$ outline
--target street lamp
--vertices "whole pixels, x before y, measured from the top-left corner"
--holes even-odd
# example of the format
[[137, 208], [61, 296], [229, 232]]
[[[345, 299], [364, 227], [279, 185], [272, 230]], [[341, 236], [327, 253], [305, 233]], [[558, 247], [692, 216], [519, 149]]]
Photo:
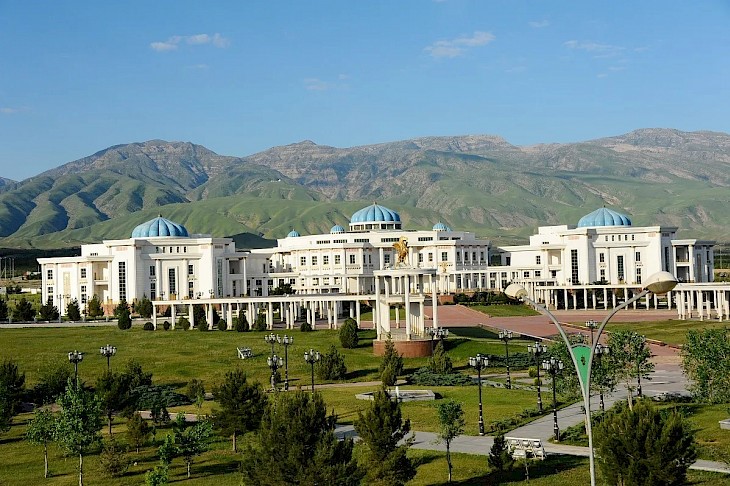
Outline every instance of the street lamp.
[[541, 368], [540, 357], [547, 352], [547, 346], [541, 343], [536, 342], [532, 345], [528, 345], [528, 352], [533, 355], [534, 355], [536, 364], [537, 376], [537, 385], [538, 409], [541, 414], [543, 411], [543, 405], [541, 395], [540, 368]]
[[[600, 344], [596, 345], [594, 353], [596, 357], [597, 362], [600, 364], [602, 357], [610, 353], [610, 349], [608, 346]], [[605, 407], [603, 389], [601, 386], [599, 389], [599, 399], [600, 407], [601, 411], [605, 411]]]
[[271, 345], [271, 354], [273, 357], [274, 353], [274, 347], [277, 342], [277, 337], [275, 334], [271, 333], [269, 334], [264, 336], [265, 341], [266, 343]]
[[469, 357], [469, 365], [475, 369], [478, 373], [479, 405], [479, 435], [482, 436], [485, 434], [484, 427], [483, 413], [482, 402], [482, 391], [481, 374], [481, 370], [486, 368], [489, 363], [487, 357], [477, 353], [477, 357]]
[[281, 357], [280, 357], [275, 354], [273, 354], [267, 358], [267, 363], [270, 368], [272, 373], [270, 378], [271, 382], [272, 390], [277, 390], [276, 385], [277, 381], [276, 376], [277, 370], [283, 365], [283, 361]]
[[449, 333], [448, 329], [440, 327], [430, 328], [426, 331], [431, 337], [431, 351], [432, 357], [434, 352], [434, 347], [433, 342], [434, 338], [438, 338], [443, 344], [443, 340], [448, 337]]
[[[638, 382], [637, 390], [637, 394], [640, 399], [642, 397], [641, 376], [641, 370], [640, 368], [641, 362], [638, 358], [636, 363], [637, 371], [637, 384]], [[643, 335], [639, 337], [639, 341], [637, 349], [643, 349], [647, 338]]]
[[592, 346], [594, 342], [594, 331], [598, 326], [598, 325], [597, 321], [591, 319], [585, 322], [585, 326], [590, 329], [591, 336], [591, 340], [590, 342]]
[[68, 358], [70, 363], [74, 364], [75, 370], [75, 385], [78, 389], [78, 365], [83, 359], [84, 353], [76, 350], [68, 353]]
[[549, 360], [545, 360], [541, 363], [544, 370], [551, 375], [552, 386], [553, 390], [553, 427], [555, 440], [559, 442], [559, 429], [557, 419], [556, 383], [556, 376], [562, 373], [564, 366], [562, 360], [557, 360], [553, 356]]
[[288, 376], [288, 348], [293, 342], [293, 336], [284, 335], [280, 340], [277, 334], [277, 341], [283, 345], [285, 349], [285, 357], [284, 361], [285, 367], [285, 376], [284, 389], [287, 390], [289, 389]]
[[100, 349], [100, 354], [105, 357], [106, 357], [107, 361], [107, 366], [108, 372], [110, 369], [110, 358], [116, 354], [117, 348], [108, 344], [105, 346], [101, 346]]
[[571, 359], [577, 372], [587, 417], [586, 426], [589, 443], [589, 455], [591, 486], [595, 486], [595, 462], [593, 446], [592, 428], [590, 410], [590, 384], [591, 372], [595, 350], [603, 330], [612, 317], [619, 311], [649, 294], [662, 295], [672, 290], [678, 283], [677, 278], [668, 272], [660, 271], [648, 277], [643, 290], [612, 310], [603, 320], [599, 326], [595, 340], [590, 346], [583, 344], [573, 345], [568, 339], [567, 335], [555, 316], [546, 308], [529, 298], [527, 290], [520, 284], [510, 284], [504, 291], [508, 297], [523, 300], [542, 313], [548, 316], [557, 328], [570, 353]]
[[304, 356], [305, 361], [311, 365], [311, 392], [314, 393], [314, 364], [320, 360], [320, 355], [319, 351], [311, 349], [309, 351], [305, 351]]
[[511, 390], [511, 382], [509, 362], [509, 358], [508, 341], [512, 339], [513, 335], [512, 331], [505, 330], [501, 330], [498, 335], [500, 340], [504, 341], [505, 345], [505, 350], [506, 356], [505, 360], [507, 376], [507, 383], [506, 388]]

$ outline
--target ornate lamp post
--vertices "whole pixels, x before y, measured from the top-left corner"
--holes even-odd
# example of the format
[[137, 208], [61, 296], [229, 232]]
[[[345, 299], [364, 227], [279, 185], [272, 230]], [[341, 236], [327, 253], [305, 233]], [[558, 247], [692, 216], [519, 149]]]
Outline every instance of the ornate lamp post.
[[541, 363], [544, 370], [551, 375], [553, 394], [553, 417], [554, 421], [553, 425], [555, 441], [559, 441], [559, 430], [557, 418], [556, 384], [556, 380], [555, 379], [557, 375], [562, 373], [564, 366], [563, 362], [554, 358], [550, 358], [550, 360], [545, 360]]
[[594, 330], [598, 327], [598, 323], [594, 320], [593, 321], [592, 319], [585, 322], [585, 326], [589, 329], [590, 329], [591, 336], [591, 340], [590, 342], [592, 346], [594, 342]]
[[[610, 347], [600, 344], [596, 345], [594, 353], [597, 361], [600, 365], [600, 361], [604, 355], [610, 354]], [[599, 399], [600, 407], [601, 411], [605, 411], [605, 407], [603, 390], [601, 387], [599, 390]]]
[[484, 430], [484, 426], [482, 402], [482, 391], [481, 374], [481, 370], [486, 368], [488, 365], [488, 358], [480, 354], [476, 354], [478, 356], [469, 358], [469, 365], [477, 370], [478, 376], [478, 385], [479, 407], [479, 435], [482, 436], [485, 434]]
[[275, 345], [277, 342], [277, 335], [276, 335], [272, 333], [269, 334], [264, 336], [265, 341], [266, 343], [271, 345], [271, 354], [273, 357], [274, 353], [274, 349]]
[[541, 343], [536, 342], [532, 345], [528, 345], [528, 352], [533, 355], [534, 355], [536, 364], [537, 376], [537, 399], [538, 409], [541, 414], [543, 411], [543, 406], [541, 394], [540, 370], [541, 366], [540, 357], [547, 352], [547, 346]]
[[311, 365], [311, 392], [314, 393], [314, 383], [315, 385], [314, 376], [314, 364], [320, 360], [320, 355], [319, 351], [311, 349], [309, 351], [305, 351], [304, 356], [305, 361]]
[[277, 334], [277, 341], [281, 343], [284, 346], [285, 350], [284, 365], [285, 363], [285, 376], [284, 389], [287, 390], [289, 389], [288, 376], [288, 348], [293, 342], [293, 336], [284, 335], [280, 340]]
[[78, 389], [78, 365], [83, 359], [84, 353], [76, 350], [68, 353], [68, 358], [70, 363], [74, 364], [75, 372], [75, 385]]
[[[640, 364], [640, 360], [638, 358], [637, 360], [636, 366], [637, 370], [637, 393], [638, 397], [642, 397], [641, 376]], [[636, 347], [639, 348], [643, 348], [643, 345], [644, 347], [646, 341], [646, 337], [642, 335], [639, 342], [640, 346]]]
[[275, 354], [273, 354], [267, 358], [267, 363], [271, 370], [271, 377], [270, 377], [272, 388], [274, 391], [278, 388], [276, 386], [277, 382], [276, 375], [278, 369], [283, 365], [283, 359]]
[[105, 357], [106, 357], [107, 361], [107, 368], [109, 372], [110, 370], [110, 358], [116, 354], [117, 348], [108, 344], [105, 346], [101, 346], [100, 349], [100, 354]]
[[507, 383], [506, 388], [511, 390], [511, 380], [510, 373], [509, 358], [508, 341], [513, 339], [513, 335], [512, 331], [502, 330], [498, 335], [500, 340], [504, 341], [505, 345], [505, 350], [506, 356], [505, 360], [507, 376]]
[[580, 344], [573, 345], [569, 340], [567, 335], [555, 316], [546, 308], [529, 297], [527, 290], [520, 284], [510, 284], [505, 290], [505, 294], [511, 298], [523, 300], [542, 313], [548, 316], [557, 328], [569, 352], [578, 376], [587, 417], [586, 426], [589, 444], [589, 457], [591, 486], [595, 486], [595, 465], [590, 408], [590, 387], [591, 371], [596, 348], [603, 330], [612, 317], [621, 310], [649, 294], [662, 295], [672, 290], [678, 283], [677, 279], [670, 273], [662, 271], [651, 275], [645, 280], [645, 285], [641, 291], [615, 308], [604, 318], [599, 327], [594, 341], [591, 346]]
[[434, 338], [438, 338], [443, 344], [443, 340], [449, 336], [449, 330], [441, 327], [436, 328], [430, 328], [426, 331], [431, 337], [431, 351], [432, 357], [434, 352], [434, 346], [433, 344]]

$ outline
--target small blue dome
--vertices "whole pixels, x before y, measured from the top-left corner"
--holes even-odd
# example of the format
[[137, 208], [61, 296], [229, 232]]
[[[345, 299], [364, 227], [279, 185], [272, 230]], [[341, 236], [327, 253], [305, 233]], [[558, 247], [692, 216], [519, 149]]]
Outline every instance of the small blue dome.
[[302, 236], [295, 230], [291, 230], [287, 235], [287, 237], [298, 237]]
[[340, 225], [336, 225], [332, 227], [330, 231], [331, 234], [338, 234], [345, 233], [345, 228]]
[[188, 237], [189, 235], [187, 229], [183, 226], [160, 216], [158, 217], [139, 225], [135, 227], [131, 235], [132, 238], [161, 237]]
[[444, 223], [440, 222], [436, 224], [435, 224], [432, 229], [434, 231], [452, 231], [450, 227], [446, 226]]
[[579, 221], [577, 227], [583, 227], [615, 226], [631, 226], [631, 220], [625, 215], [604, 207], [596, 210], [582, 217]]
[[351, 223], [382, 222], [400, 222], [400, 217], [398, 213], [375, 203], [373, 205], [363, 208], [352, 215], [351, 219]]

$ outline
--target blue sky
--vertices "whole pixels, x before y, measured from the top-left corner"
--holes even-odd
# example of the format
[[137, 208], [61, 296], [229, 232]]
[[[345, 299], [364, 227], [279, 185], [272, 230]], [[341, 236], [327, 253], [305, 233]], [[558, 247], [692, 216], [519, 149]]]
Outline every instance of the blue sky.
[[172, 1], [76, 2], [0, 0], [0, 176], [20, 180], [116, 144], [156, 139], [192, 141], [224, 155], [243, 155], [307, 139], [322, 144], [344, 147], [433, 135], [496, 134], [515, 144], [577, 141], [620, 134], [637, 128], [656, 127], [730, 132], [730, 1], [642, 1], [638, 2], [453, 0], [321, 1], [316, 0], [201, 2]]

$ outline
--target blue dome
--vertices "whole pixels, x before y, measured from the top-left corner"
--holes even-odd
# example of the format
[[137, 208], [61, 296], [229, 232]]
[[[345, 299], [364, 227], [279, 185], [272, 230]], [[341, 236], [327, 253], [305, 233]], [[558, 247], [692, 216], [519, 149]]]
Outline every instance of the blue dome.
[[287, 235], [287, 237], [298, 237], [302, 236], [295, 230], [291, 230]]
[[452, 231], [450, 227], [446, 226], [444, 223], [440, 222], [436, 224], [435, 224], [432, 229], [434, 231]]
[[139, 225], [135, 227], [131, 235], [132, 238], [161, 237], [188, 237], [189, 235], [187, 229], [183, 226], [160, 216], [158, 217]]
[[330, 231], [331, 234], [338, 234], [345, 233], [345, 228], [340, 225], [336, 225], [332, 227]]
[[579, 221], [577, 227], [583, 227], [615, 226], [631, 226], [631, 220], [625, 215], [604, 207], [596, 210], [582, 217]]
[[398, 213], [375, 203], [373, 205], [363, 208], [352, 215], [351, 219], [351, 223], [382, 222], [400, 222], [400, 217]]

